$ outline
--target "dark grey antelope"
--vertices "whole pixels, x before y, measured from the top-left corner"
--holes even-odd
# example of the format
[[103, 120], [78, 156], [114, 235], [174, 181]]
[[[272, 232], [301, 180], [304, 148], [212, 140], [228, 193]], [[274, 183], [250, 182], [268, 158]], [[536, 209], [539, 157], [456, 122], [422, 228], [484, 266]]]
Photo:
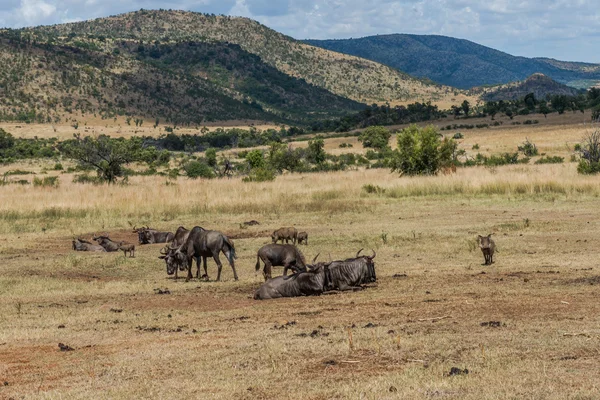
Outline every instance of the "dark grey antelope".
[[257, 272], [260, 268], [260, 261], [264, 262], [263, 274], [265, 281], [272, 278], [272, 266], [284, 266], [283, 276], [286, 276], [289, 268], [296, 272], [306, 271], [305, 260], [304, 256], [294, 245], [288, 244], [267, 244], [259, 249], [257, 253], [257, 261], [255, 267]]
[[281, 276], [268, 280], [254, 293], [254, 300], [276, 299], [275, 298], [319, 295], [331, 289], [331, 278], [329, 266], [320, 264], [306, 271], [296, 273], [289, 276]]
[[360, 255], [362, 249], [360, 249], [354, 258], [350, 258], [345, 260], [332, 261], [325, 263], [320, 263], [317, 265], [328, 265], [331, 277], [331, 285], [333, 289], [342, 291], [349, 290], [358, 290], [362, 289], [362, 284], [376, 282], [375, 264], [373, 260], [376, 256], [376, 252], [372, 250], [372, 256]]
[[200, 278], [200, 257], [202, 257], [204, 270], [206, 278], [208, 279], [207, 266], [207, 257], [212, 257], [215, 261], [218, 267], [217, 281], [220, 281], [222, 266], [219, 256], [221, 252], [226, 256], [233, 271], [234, 279], [238, 281], [238, 276], [235, 267], [235, 260], [236, 256], [235, 249], [233, 242], [221, 232], [209, 230], [196, 226], [189, 233], [187, 240], [179, 247], [169, 246], [160, 258], [166, 261], [167, 275], [174, 275], [177, 279], [177, 269], [182, 271], [187, 269], [188, 273], [185, 281], [189, 281], [192, 277], [192, 261], [196, 258], [197, 270], [196, 278]]
[[479, 246], [483, 254], [484, 258], [484, 265], [491, 265], [493, 262], [493, 258], [495, 250], [495, 243], [492, 238], [491, 239], [492, 234], [488, 234], [490, 235], [484, 236], [478, 235], [478, 240]]

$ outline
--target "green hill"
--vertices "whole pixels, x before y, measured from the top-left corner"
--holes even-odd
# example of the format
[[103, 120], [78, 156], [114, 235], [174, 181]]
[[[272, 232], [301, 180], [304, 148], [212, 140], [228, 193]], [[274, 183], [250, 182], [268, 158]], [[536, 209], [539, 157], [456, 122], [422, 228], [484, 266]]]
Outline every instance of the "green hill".
[[544, 99], [548, 96], [553, 95], [560, 95], [575, 96], [579, 94], [580, 90], [561, 84], [542, 74], [535, 74], [525, 80], [492, 87], [473, 88], [472, 92], [486, 101], [513, 100], [517, 100], [523, 98], [528, 94], [533, 93], [537, 99]]
[[600, 64], [569, 63], [548, 59], [518, 57], [466, 40], [434, 35], [393, 34], [373, 36], [355, 39], [329, 40], [307, 40], [306, 43], [323, 48], [372, 60], [397, 68], [411, 75], [432, 80], [443, 84], [465, 89], [477, 86], [502, 84], [517, 81], [521, 81], [536, 73], [541, 73], [561, 83], [579, 87], [589, 87], [600, 81]]

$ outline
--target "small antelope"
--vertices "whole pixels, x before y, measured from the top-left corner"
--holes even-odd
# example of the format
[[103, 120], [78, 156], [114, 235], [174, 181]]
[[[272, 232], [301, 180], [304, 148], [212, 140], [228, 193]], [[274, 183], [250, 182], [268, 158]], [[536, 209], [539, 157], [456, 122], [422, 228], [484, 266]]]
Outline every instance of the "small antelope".
[[119, 243], [119, 249], [123, 251], [124, 253], [125, 258], [127, 254], [128, 251], [130, 258], [135, 256], [135, 245], [130, 243], [124, 242], [126, 241], [122, 241], [120, 242]]
[[478, 240], [479, 246], [484, 256], [484, 265], [491, 265], [493, 262], [493, 257], [495, 249], [495, 242], [491, 238], [492, 234], [486, 235], [488, 236], [483, 236], [479, 235]]

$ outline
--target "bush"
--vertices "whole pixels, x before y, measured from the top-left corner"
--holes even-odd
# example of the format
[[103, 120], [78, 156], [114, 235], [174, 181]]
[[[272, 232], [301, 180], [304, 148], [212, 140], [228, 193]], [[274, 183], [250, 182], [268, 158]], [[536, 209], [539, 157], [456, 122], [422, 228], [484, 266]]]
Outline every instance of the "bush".
[[411, 175], [417, 175], [421, 174], [428, 175], [436, 174], [441, 167], [451, 165], [454, 161], [454, 153], [457, 146], [454, 140], [446, 138], [440, 141], [440, 135], [435, 127], [430, 125], [424, 128], [421, 128], [415, 125], [411, 126], [402, 130], [397, 136], [398, 147], [393, 153], [391, 161], [391, 165], [392, 171], [399, 171], [404, 174]]
[[242, 179], [245, 182], [259, 182], [272, 181], [276, 178], [275, 171], [269, 168], [259, 167], [261, 168], [253, 168], [248, 176]]
[[475, 144], [472, 146], [472, 150], [479, 150], [480, 148], [479, 144]]
[[564, 162], [564, 158], [559, 156], [546, 156], [548, 157], [543, 157], [539, 159], [534, 163], [536, 164], [555, 164], [562, 163]]
[[457, 132], [453, 135], [453, 139], [463, 139], [464, 137], [464, 136], [461, 132]]
[[189, 161], [182, 167], [185, 172], [187, 177], [192, 179], [201, 178], [213, 179], [215, 176], [214, 170], [210, 168], [207, 164], [197, 161]]
[[524, 153], [524, 155], [530, 157], [538, 155], [538, 150], [535, 144], [531, 143], [527, 138], [526, 140], [522, 146], [518, 146], [518, 150]]
[[53, 168], [55, 170], [60, 170], [62, 171], [64, 169], [61, 163], [56, 163]]
[[265, 162], [264, 156], [262, 151], [257, 149], [258, 150], [253, 150], [248, 152], [245, 157], [251, 168], [264, 168], [266, 163]]
[[371, 126], [362, 131], [359, 135], [358, 140], [363, 143], [363, 147], [368, 148], [382, 149], [388, 146], [389, 140], [391, 136], [390, 131], [386, 128], [382, 126]]
[[49, 176], [42, 178], [34, 177], [33, 181], [33, 185], [37, 187], [58, 187], [59, 183], [59, 180], [57, 176]]
[[373, 194], [381, 194], [385, 193], [386, 189], [381, 187], [377, 185], [368, 184], [364, 184], [362, 188], [366, 193]]
[[98, 185], [104, 183], [103, 179], [97, 176], [91, 176], [88, 174], [82, 174], [80, 175], [76, 175], [73, 179], [73, 183], [91, 184]]

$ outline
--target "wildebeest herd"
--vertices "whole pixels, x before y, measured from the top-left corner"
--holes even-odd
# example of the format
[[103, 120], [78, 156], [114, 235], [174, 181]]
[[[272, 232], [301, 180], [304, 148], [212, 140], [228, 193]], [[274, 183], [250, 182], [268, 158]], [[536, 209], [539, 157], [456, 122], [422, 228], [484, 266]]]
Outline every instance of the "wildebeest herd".
[[[305, 232], [299, 232], [293, 227], [286, 227], [275, 230], [271, 235], [272, 243], [263, 246], [257, 251], [256, 271], [260, 270], [261, 260], [264, 265], [263, 272], [265, 283], [254, 293], [254, 300], [287, 297], [318, 295], [331, 290], [341, 291], [362, 289], [364, 284], [376, 282], [376, 276], [374, 259], [377, 253], [372, 249], [372, 255], [361, 255], [362, 249], [357, 252], [355, 257], [327, 262], [317, 262], [318, 254], [314, 257], [311, 264], [307, 264], [304, 256], [295, 245], [302, 243], [307, 244], [309, 235]], [[231, 266], [236, 282], [238, 277], [235, 265], [236, 253], [233, 241], [219, 231], [209, 230], [197, 226], [190, 230], [180, 226], [175, 233], [160, 231], [148, 227], [134, 228], [140, 245], [146, 244], [169, 243], [161, 251], [159, 258], [165, 260], [167, 273], [177, 279], [177, 272], [187, 270], [186, 282], [192, 279], [192, 263], [196, 260], [196, 279], [208, 279], [207, 258], [212, 257], [218, 266], [217, 281], [221, 279], [222, 265], [219, 255], [223, 253]], [[122, 251], [134, 258], [136, 245], [122, 241], [116, 243], [106, 235], [92, 236], [97, 245], [79, 238], [73, 240], [73, 249], [77, 251], [90, 251], [107, 252]], [[484, 256], [484, 265], [492, 265], [495, 245], [490, 236], [478, 236], [478, 244]], [[283, 266], [283, 276], [272, 278], [272, 266]], [[200, 275], [201, 257], [203, 266], [204, 274]], [[288, 276], [287, 272], [291, 269], [294, 273]]]

